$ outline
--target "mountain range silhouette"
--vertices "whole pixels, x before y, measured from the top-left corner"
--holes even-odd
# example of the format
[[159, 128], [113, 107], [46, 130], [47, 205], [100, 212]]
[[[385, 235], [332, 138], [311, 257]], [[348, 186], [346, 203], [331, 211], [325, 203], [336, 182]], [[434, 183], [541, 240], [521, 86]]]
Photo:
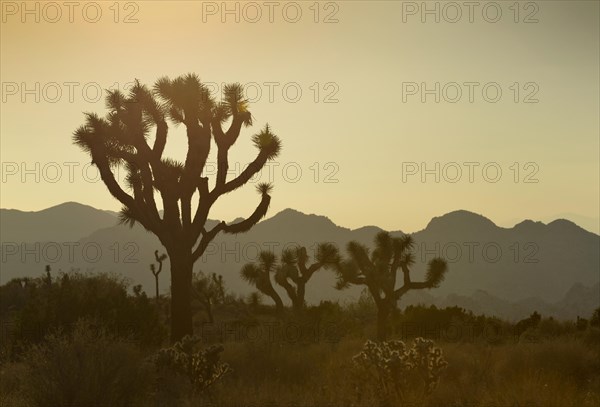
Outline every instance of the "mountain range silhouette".
[[[534, 310], [561, 318], [587, 317], [600, 303], [600, 237], [567, 220], [559, 219], [546, 224], [526, 219], [511, 228], [500, 227], [484, 216], [463, 210], [458, 210], [432, 219], [424, 229], [413, 233], [416, 243], [415, 281], [423, 276], [426, 264], [432, 257], [441, 256], [448, 260], [450, 270], [444, 282], [439, 288], [429, 291], [411, 293], [402, 299], [401, 306], [419, 303], [443, 306], [454, 305], [511, 319], [524, 317]], [[164, 251], [155, 236], [138, 226], [131, 228], [118, 224], [117, 212], [101, 210], [73, 201], [35, 212], [27, 212], [11, 209], [0, 209], [0, 239], [2, 243], [0, 283], [4, 284], [12, 278], [41, 276], [46, 264], [50, 264], [54, 272], [76, 269], [85, 272], [112, 272], [121, 274], [151, 293], [155, 284], [149, 268], [155, 249]], [[325, 216], [303, 213], [293, 209], [286, 209], [258, 223], [247, 233], [236, 235], [219, 235], [196, 264], [195, 270], [221, 273], [230, 289], [237, 294], [247, 294], [253, 290], [238, 275], [243, 264], [254, 260], [259, 250], [272, 249], [277, 254], [286, 246], [299, 244], [307, 247], [309, 255], [318, 242], [333, 242], [345, 253], [345, 245], [352, 239], [370, 246], [374, 237], [381, 229], [375, 225], [351, 229], [337, 225]], [[307, 286], [307, 301], [314, 304], [322, 300], [338, 300], [342, 302], [358, 298], [360, 291], [356, 289], [336, 291], [333, 272], [318, 272]], [[165, 272], [160, 275], [163, 292], [169, 288], [168, 263]], [[207, 229], [217, 222], [212, 220], [207, 223]], [[392, 235], [401, 235], [403, 231], [391, 231]]]

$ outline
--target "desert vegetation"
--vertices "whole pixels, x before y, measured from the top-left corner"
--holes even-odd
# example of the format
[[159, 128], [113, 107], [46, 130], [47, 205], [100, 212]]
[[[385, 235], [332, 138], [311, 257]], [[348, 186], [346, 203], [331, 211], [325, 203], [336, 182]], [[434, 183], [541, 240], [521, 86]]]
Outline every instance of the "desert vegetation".
[[559, 321], [545, 316], [527, 318], [527, 329], [522, 330], [524, 323], [503, 321], [492, 316], [476, 315], [457, 307], [445, 308], [410, 306], [390, 314], [387, 341], [377, 341], [377, 305], [367, 288], [357, 302], [308, 304], [300, 314], [290, 306], [278, 312], [273, 304], [254, 304], [229, 292], [217, 277], [196, 273], [196, 291], [211, 298], [212, 323], [202, 303], [194, 307], [195, 336], [172, 343], [169, 338], [170, 299], [161, 295], [158, 306], [141, 289], [114, 275], [89, 275], [74, 271], [52, 275], [50, 270], [38, 278], [14, 280], [0, 287], [3, 333], [0, 366], [0, 403], [9, 406], [136, 406], [147, 405], [172, 406], [204, 405], [211, 406], [456, 406], [596, 406], [600, 398], [600, 325], [597, 312], [578, 321]]

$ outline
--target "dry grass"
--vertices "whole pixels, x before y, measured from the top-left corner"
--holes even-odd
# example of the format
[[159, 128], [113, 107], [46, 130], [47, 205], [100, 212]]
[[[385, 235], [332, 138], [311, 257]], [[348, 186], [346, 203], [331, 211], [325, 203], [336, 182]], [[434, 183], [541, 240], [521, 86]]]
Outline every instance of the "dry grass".
[[[409, 405], [411, 407], [514, 407], [519, 406], [538, 407], [600, 406], [600, 362], [597, 348], [580, 339], [561, 338], [535, 343], [507, 343], [498, 346], [481, 343], [440, 344], [449, 364], [438, 387], [429, 398]], [[229, 346], [224, 358], [232, 363], [236, 371], [215, 394], [219, 406], [267, 406], [271, 405], [308, 406], [378, 406], [377, 395], [367, 393], [352, 373], [351, 357], [360, 350], [363, 341], [349, 338], [334, 346], [323, 343], [292, 349], [290, 344], [274, 345], [268, 351], [255, 345], [241, 344]]]
[[[137, 406], [175, 407], [182, 406], [274, 406], [342, 406], [346, 407], [381, 406], [378, 395], [364, 385], [353, 372], [352, 357], [360, 351], [366, 338], [356, 332], [335, 343], [327, 340], [298, 342], [277, 340], [229, 341], [224, 344], [223, 361], [229, 363], [234, 370], [207, 395], [195, 395], [175, 377], [156, 377], [143, 361], [140, 350], [121, 343], [109, 344], [105, 338], [92, 337], [83, 332], [71, 342], [57, 339], [31, 351], [20, 361], [0, 364], [0, 407], [76, 406], [62, 401], [79, 397], [87, 403], [96, 400], [110, 401], [110, 405], [129, 406], [134, 399]], [[448, 364], [439, 385], [429, 397], [404, 406], [413, 407], [589, 407], [600, 405], [600, 330], [589, 327], [586, 332], [573, 331], [556, 336], [538, 335], [537, 341], [526, 340], [516, 341], [511, 335], [493, 344], [479, 339], [451, 343], [438, 340]], [[157, 386], [164, 390], [161, 398], [157, 399]]]

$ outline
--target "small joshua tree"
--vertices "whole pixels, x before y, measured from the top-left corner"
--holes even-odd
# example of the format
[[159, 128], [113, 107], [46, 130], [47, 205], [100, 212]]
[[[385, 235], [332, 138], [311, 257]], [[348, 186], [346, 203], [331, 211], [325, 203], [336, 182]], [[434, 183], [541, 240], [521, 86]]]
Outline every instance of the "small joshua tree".
[[207, 276], [200, 272], [195, 274], [192, 288], [194, 297], [200, 302], [208, 317], [210, 323], [214, 323], [214, 318], [212, 310], [214, 304], [225, 302], [225, 284], [222, 275], [217, 275], [216, 273], [212, 273]]
[[600, 308], [596, 308], [594, 311], [590, 320], [590, 326], [595, 327], [600, 327]]
[[[363, 285], [367, 287], [377, 307], [377, 338], [381, 341], [386, 339], [388, 320], [392, 310], [396, 309], [398, 300], [410, 290], [438, 287], [443, 280], [448, 268], [446, 262], [440, 258], [434, 258], [429, 263], [425, 280], [421, 282], [412, 282], [410, 274], [410, 266], [414, 264], [414, 256], [412, 249], [414, 243], [410, 234], [393, 239], [388, 232], [382, 231], [375, 236], [375, 249], [370, 253], [368, 247], [353, 241], [348, 244], [347, 249], [350, 259], [342, 262], [336, 270], [338, 277], [337, 289], [343, 289], [353, 285]], [[396, 289], [397, 276], [400, 271], [403, 275], [403, 284]]]
[[158, 268], [156, 268], [154, 264], [150, 264], [150, 269], [155, 278], [156, 299], [157, 305], [159, 302], [159, 274], [161, 273], [163, 266], [163, 261], [167, 259], [168, 256], [165, 254], [159, 255], [158, 250], [155, 250], [154, 254], [156, 260], [158, 264]]
[[241, 270], [240, 274], [243, 279], [252, 285], [262, 293], [269, 297], [274, 301], [277, 313], [281, 315], [284, 306], [281, 297], [274, 288], [271, 281], [271, 273], [276, 273], [277, 263], [277, 257], [272, 252], [264, 251], [260, 251], [258, 258], [258, 262], [254, 263], [247, 263]]
[[433, 341], [420, 338], [416, 338], [410, 347], [400, 340], [385, 341], [377, 343], [368, 340], [364, 345], [362, 351], [353, 357], [354, 371], [358, 379], [361, 392], [365, 386], [372, 386], [382, 405], [399, 405], [412, 402], [411, 395], [421, 399], [430, 394], [438, 385], [442, 371], [447, 367], [447, 363], [444, 359], [440, 348], [434, 346]]
[[46, 265], [45, 268], [45, 272], [46, 274], [43, 279], [44, 282], [49, 288], [52, 284], [51, 267], [50, 265]]
[[262, 293], [258, 291], [253, 291], [248, 295], [246, 300], [250, 307], [254, 309], [255, 311], [262, 303]]
[[284, 250], [281, 257], [281, 264], [275, 273], [275, 279], [276, 283], [284, 288], [292, 302], [293, 308], [297, 311], [305, 307], [305, 299], [306, 285], [315, 272], [323, 268], [332, 268], [337, 266], [340, 262], [340, 258], [338, 250], [336, 246], [330, 243], [322, 243], [318, 245], [312, 264], [307, 265], [309, 258], [305, 247], [292, 248]]
[[515, 325], [515, 334], [518, 339], [521, 335], [529, 329], [536, 327], [540, 323], [541, 319], [541, 315], [535, 310], [529, 317], [521, 320]]

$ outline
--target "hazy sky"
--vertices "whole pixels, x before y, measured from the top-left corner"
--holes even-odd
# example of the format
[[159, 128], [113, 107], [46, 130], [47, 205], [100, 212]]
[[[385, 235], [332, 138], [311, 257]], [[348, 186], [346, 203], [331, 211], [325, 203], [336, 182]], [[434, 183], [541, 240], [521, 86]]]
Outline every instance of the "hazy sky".
[[[230, 2], [170, 1], [102, 2], [46, 3], [2, 1], [1, 36], [2, 111], [1, 115], [2, 207], [36, 211], [65, 201], [76, 201], [105, 209], [119, 210], [120, 205], [109, 194], [85, 154], [71, 143], [71, 134], [83, 121], [82, 111], [105, 112], [98, 90], [126, 86], [134, 77], [150, 85], [159, 77], [195, 72], [218, 93], [221, 83], [246, 83], [256, 126], [245, 130], [231, 154], [240, 169], [256, 155], [249, 137], [267, 122], [283, 140], [284, 150], [274, 165], [259, 178], [276, 184], [269, 216], [287, 207], [330, 217], [336, 223], [352, 228], [370, 224], [407, 231], [421, 230], [431, 218], [458, 209], [472, 210], [508, 227], [518, 219], [548, 220], [559, 215], [588, 220], [586, 226], [598, 232], [599, 192], [599, 1], [475, 2], [471, 9], [462, 2], [339, 1], [335, 2]], [[250, 214], [260, 199], [250, 185], [215, 204], [211, 217], [228, 220]], [[171, 130], [167, 154], [184, 159], [185, 138], [181, 128]]]

